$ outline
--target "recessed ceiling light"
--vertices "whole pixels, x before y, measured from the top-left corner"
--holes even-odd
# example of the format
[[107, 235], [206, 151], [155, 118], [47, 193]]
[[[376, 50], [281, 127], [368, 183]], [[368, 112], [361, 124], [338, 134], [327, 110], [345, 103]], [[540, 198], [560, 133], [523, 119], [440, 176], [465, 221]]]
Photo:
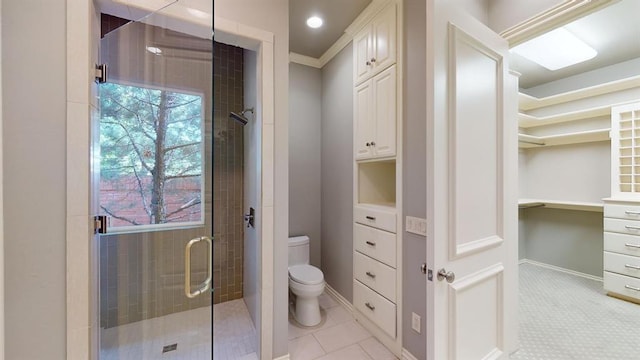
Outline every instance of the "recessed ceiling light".
[[159, 55], [163, 52], [162, 51], [160, 48], [152, 46], [147, 46], [146, 48], [148, 52], [149, 52], [155, 55]]
[[564, 28], [558, 28], [533, 39], [532, 39], [513, 48], [512, 51], [550, 70], [556, 70], [580, 63], [593, 58], [597, 55], [597, 51], [581, 40]]
[[317, 16], [311, 16], [313, 17], [309, 17], [306, 22], [307, 26], [311, 27], [312, 28], [318, 28], [322, 26], [323, 22], [322, 18], [321, 18]]

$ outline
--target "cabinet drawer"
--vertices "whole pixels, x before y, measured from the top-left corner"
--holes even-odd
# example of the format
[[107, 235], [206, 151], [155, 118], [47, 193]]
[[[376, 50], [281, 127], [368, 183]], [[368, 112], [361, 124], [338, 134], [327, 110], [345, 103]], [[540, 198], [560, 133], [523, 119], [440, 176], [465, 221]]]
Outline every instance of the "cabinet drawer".
[[382, 263], [357, 252], [356, 251], [354, 258], [354, 268], [355, 278], [392, 302], [396, 304], [396, 270]]
[[610, 204], [604, 205], [604, 217], [611, 218], [625, 219], [636, 220], [640, 220], [640, 206], [626, 205]]
[[355, 250], [377, 260], [378, 260], [396, 269], [396, 234], [366, 226], [358, 224], [354, 224], [354, 244]]
[[605, 290], [611, 292], [630, 297], [637, 299], [640, 299], [640, 279], [622, 275], [616, 274], [610, 272], [604, 271], [604, 286]]
[[381, 296], [358, 281], [354, 281], [354, 306], [362, 313], [393, 338], [396, 338], [396, 305]]
[[613, 232], [625, 234], [636, 235], [640, 235], [640, 221], [618, 219], [604, 218], [604, 232]]
[[607, 271], [629, 276], [637, 278], [640, 278], [640, 257], [618, 254], [604, 251], [604, 270]]
[[604, 249], [605, 251], [636, 256], [640, 256], [640, 236], [605, 232], [604, 235]]
[[363, 205], [356, 205], [354, 209], [354, 218], [355, 222], [395, 233], [396, 231], [396, 212], [391, 208], [386, 209], [382, 207], [369, 206]]

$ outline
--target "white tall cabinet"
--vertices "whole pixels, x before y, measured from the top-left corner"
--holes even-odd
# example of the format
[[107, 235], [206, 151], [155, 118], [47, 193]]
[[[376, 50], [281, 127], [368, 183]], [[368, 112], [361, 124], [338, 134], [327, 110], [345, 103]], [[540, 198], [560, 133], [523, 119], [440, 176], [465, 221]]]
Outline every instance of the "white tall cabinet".
[[612, 108], [611, 121], [611, 185], [611, 198], [605, 199], [604, 216], [604, 288], [611, 295], [640, 303], [640, 103], [632, 103]]
[[402, 165], [401, 110], [402, 86], [398, 79], [402, 79], [401, 55], [401, 13], [402, 0], [391, 1], [374, 16], [354, 38], [353, 56], [354, 82], [354, 166], [353, 301], [355, 318], [400, 358], [402, 348], [401, 301], [402, 289], [401, 184]]

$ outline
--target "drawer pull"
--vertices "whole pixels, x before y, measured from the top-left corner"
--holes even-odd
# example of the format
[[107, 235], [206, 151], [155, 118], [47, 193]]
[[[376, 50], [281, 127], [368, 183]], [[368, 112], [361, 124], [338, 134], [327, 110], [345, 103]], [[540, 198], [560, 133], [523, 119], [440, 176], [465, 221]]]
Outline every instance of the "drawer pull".
[[640, 230], [640, 227], [636, 226], [625, 225], [625, 228], [629, 230]]
[[376, 243], [375, 242], [367, 241], [366, 240], [366, 244], [372, 246], [376, 246]]
[[631, 215], [640, 215], [640, 211], [632, 211], [628, 210], [624, 212], [626, 213], [624, 214]]
[[640, 288], [628, 285], [625, 285], [625, 288], [628, 289], [640, 292]]
[[633, 248], [640, 249], [640, 245], [633, 244], [629, 243], [626, 243], [625, 246], [628, 247]]
[[[373, 311], [374, 309], [375, 311], [375, 306], [371, 305], [368, 301], [367, 303], [366, 301], [365, 306], [368, 308]], [[636, 289], [639, 291], [640, 291], [640, 289]]]
[[628, 268], [636, 270], [640, 270], [640, 266], [628, 264], [625, 264], [625, 268]]
[[376, 218], [371, 216], [366, 216], [366, 219], [370, 220], [375, 221]]
[[[372, 278], [375, 278], [376, 276], [376, 275], [368, 271], [367, 270], [366, 275]], [[640, 270], [640, 267], [637, 268]]]

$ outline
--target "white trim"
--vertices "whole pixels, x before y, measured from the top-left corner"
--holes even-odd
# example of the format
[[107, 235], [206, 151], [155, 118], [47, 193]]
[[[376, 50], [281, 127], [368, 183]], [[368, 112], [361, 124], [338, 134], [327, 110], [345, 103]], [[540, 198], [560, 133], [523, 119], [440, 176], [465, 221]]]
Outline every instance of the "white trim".
[[581, 201], [559, 200], [535, 199], [519, 199], [518, 204], [521, 209], [533, 208], [541, 206], [548, 208], [580, 211], [603, 212], [604, 203], [600, 202], [585, 202]]
[[289, 62], [291, 63], [295, 63], [312, 67], [320, 69], [322, 68], [322, 65], [319, 59], [292, 52], [290, 52], [289, 55]]
[[407, 349], [403, 348], [402, 351], [401, 356], [401, 360], [418, 360], [414, 355], [410, 353]]
[[510, 46], [514, 46], [549, 30], [561, 26], [581, 17], [617, 2], [618, 0], [601, 0], [597, 1], [585, 0], [566, 0], [548, 10], [547, 10], [501, 32], [500, 35], [508, 41]]
[[325, 284], [325, 292], [332, 297], [346, 309], [349, 313], [353, 315], [354, 311], [353, 305], [344, 297], [340, 294], [328, 284]]
[[604, 129], [598, 129], [553, 135], [543, 136], [536, 136], [520, 133], [518, 134], [519, 148], [527, 149], [528, 148], [536, 148], [540, 147], [562, 145], [586, 143], [606, 141], [610, 141], [610, 128], [606, 128]]
[[290, 354], [286, 354], [286, 355], [276, 358], [273, 359], [275, 360], [289, 360], [290, 358]]
[[576, 271], [548, 264], [543, 263], [528, 259], [521, 259], [518, 264], [528, 264], [548, 269], [568, 274], [596, 281], [603, 282], [603, 278], [596, 276]]

